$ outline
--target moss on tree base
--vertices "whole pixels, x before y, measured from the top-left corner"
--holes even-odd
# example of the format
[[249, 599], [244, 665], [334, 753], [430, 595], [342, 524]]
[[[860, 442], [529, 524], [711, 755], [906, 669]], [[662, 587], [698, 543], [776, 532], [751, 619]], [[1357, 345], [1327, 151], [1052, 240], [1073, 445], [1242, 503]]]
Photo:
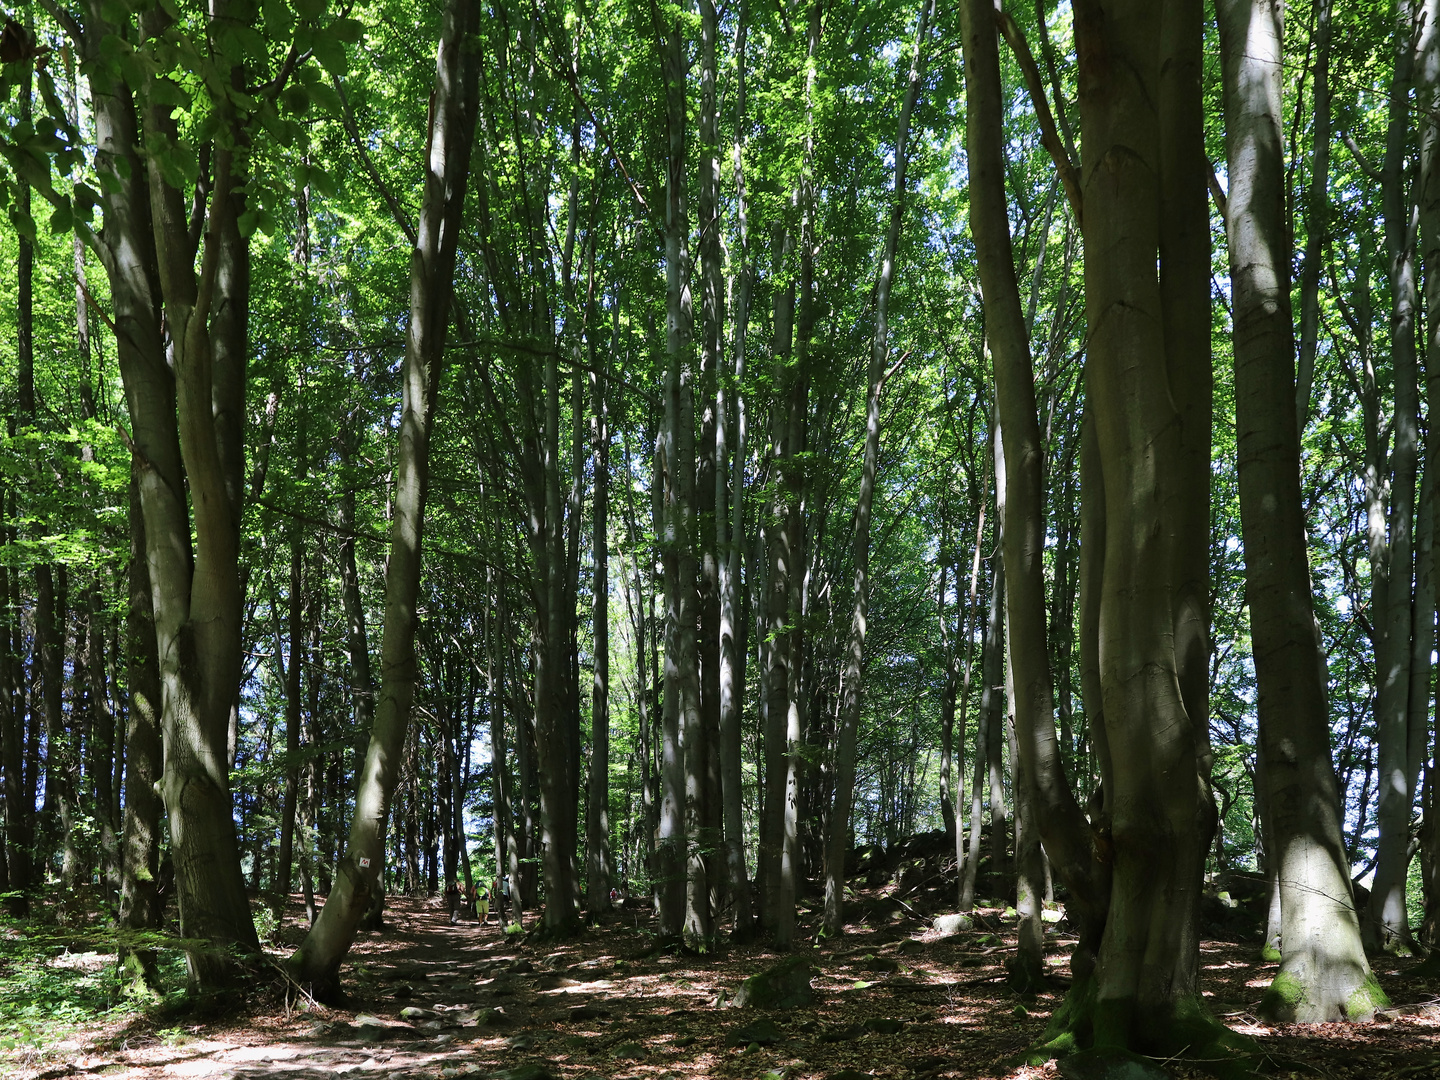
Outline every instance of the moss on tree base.
[[1054, 1013], [1040, 1041], [1023, 1054], [1024, 1063], [1037, 1066], [1049, 1059], [1085, 1055], [1087, 1060], [1101, 1050], [1107, 1055], [1134, 1056], [1136, 1060], [1149, 1060], [1148, 1055], [1193, 1061], [1223, 1080], [1241, 1080], [1255, 1076], [1259, 1047], [1250, 1039], [1231, 1030], [1215, 1018], [1197, 995], [1177, 1001], [1163, 1022], [1152, 1015], [1138, 1022], [1133, 1000], [1099, 1000], [1094, 978], [1076, 979], [1061, 1008]]
[[1343, 1017], [1306, 1015], [1308, 992], [1303, 982], [1293, 974], [1282, 970], [1276, 976], [1262, 998], [1259, 1008], [1259, 1015], [1274, 1022], [1327, 1022], [1337, 1019], [1360, 1023], [1371, 1019], [1377, 1009], [1387, 1007], [1390, 1001], [1373, 974], [1367, 974], [1365, 981], [1350, 993], [1342, 1008]]

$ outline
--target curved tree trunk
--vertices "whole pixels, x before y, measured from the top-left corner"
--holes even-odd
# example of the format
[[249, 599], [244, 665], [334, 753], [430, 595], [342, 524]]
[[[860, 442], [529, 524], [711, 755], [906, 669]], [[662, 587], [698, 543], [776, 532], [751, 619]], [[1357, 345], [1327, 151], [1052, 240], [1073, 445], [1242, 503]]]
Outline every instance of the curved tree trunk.
[[1036, 829], [1072, 892], [1071, 902], [1082, 926], [1082, 948], [1093, 949], [1107, 899], [1102, 872], [1093, 863], [1088, 829], [1067, 777], [1056, 733], [1045, 602], [1044, 453], [1036, 404], [1027, 320], [1022, 309], [1011, 241], [1004, 178], [1004, 144], [997, 32], [993, 7], [980, 0], [966, 0], [961, 9], [965, 55], [971, 214], [996, 383], [996, 406], [1002, 447], [997, 446], [997, 500], [1002, 509], [1009, 666], [1013, 674], [1016, 747], [1016, 860], [1027, 902], [1022, 917], [1020, 949], [1011, 982], [1031, 990], [1043, 979], [1043, 932], [1034, 891], [1039, 865]]
[[414, 642], [430, 437], [450, 311], [454, 269], [477, 108], [479, 55], [463, 43], [478, 27], [479, 5], [470, 0], [448, 0], [444, 11], [429, 122], [428, 155], [418, 234], [411, 260], [411, 307], [402, 375], [403, 397], [391, 548], [386, 577], [386, 607], [381, 649], [381, 688], [365, 762], [357, 782], [356, 805], [345, 856], [339, 864], [336, 883], [318, 919], [287, 965], [297, 981], [324, 989], [332, 985], [377, 883], [383, 861], [385, 832], [418, 673]]

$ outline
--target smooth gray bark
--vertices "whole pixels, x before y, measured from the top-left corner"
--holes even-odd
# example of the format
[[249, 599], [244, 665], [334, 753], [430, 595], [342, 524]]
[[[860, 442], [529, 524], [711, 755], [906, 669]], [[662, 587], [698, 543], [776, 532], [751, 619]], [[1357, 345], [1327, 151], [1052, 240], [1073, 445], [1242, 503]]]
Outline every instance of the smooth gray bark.
[[1238, 477], [1248, 599], [1258, 688], [1259, 731], [1269, 825], [1267, 855], [1277, 870], [1282, 917], [1281, 966], [1263, 1005], [1277, 1020], [1310, 1023], [1369, 1019], [1383, 999], [1369, 974], [1351, 889], [1330, 742], [1326, 663], [1312, 603], [1300, 478], [1300, 442], [1293, 370], [1294, 343], [1286, 237], [1284, 136], [1282, 103], [1283, 9], [1280, 0], [1219, 0], [1229, 184], [1226, 222], [1233, 302]]

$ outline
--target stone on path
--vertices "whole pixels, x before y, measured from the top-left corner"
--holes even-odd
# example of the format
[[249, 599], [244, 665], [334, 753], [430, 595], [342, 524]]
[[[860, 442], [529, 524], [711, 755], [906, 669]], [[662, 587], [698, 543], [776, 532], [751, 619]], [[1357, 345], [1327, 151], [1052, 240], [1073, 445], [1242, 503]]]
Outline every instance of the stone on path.
[[773, 1045], [783, 1039], [783, 1033], [776, 1023], [764, 1016], [754, 1021], [732, 1030], [726, 1038], [726, 1046], [747, 1046], [753, 1043], [763, 1046]]
[[817, 999], [811, 982], [814, 972], [808, 961], [802, 957], [792, 956], [784, 959], [769, 969], [745, 980], [735, 997], [734, 1006], [739, 1007], [774, 1009], [788, 1009], [810, 1005]]
[[933, 925], [936, 932], [944, 936], [953, 936], [964, 931], [970, 930], [973, 926], [973, 920], [970, 915], [956, 913], [941, 915], [936, 918]]

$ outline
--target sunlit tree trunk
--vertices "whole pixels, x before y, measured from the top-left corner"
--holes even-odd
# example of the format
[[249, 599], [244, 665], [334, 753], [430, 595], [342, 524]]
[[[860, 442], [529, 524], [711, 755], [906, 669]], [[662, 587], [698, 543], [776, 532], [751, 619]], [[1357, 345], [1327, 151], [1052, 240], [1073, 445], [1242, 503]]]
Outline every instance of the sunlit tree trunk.
[[1320, 1023], [1341, 1019], [1367, 1020], [1385, 999], [1369, 974], [1351, 890], [1330, 742], [1326, 665], [1312, 604], [1300, 479], [1300, 446], [1293, 375], [1294, 337], [1290, 306], [1282, 100], [1283, 11], [1280, 0], [1219, 0], [1229, 179], [1227, 233], [1233, 297], [1237, 460], [1248, 599], [1258, 688], [1259, 731], [1270, 832], [1267, 854], [1277, 868], [1282, 915], [1281, 966], [1264, 1003], [1268, 1012], [1280, 1020]]
[[593, 658], [591, 758], [587, 820], [587, 909], [592, 913], [610, 910], [609, 892], [614, 870], [610, 842], [609, 801], [609, 584], [608, 529], [609, 479], [609, 433], [605, 383], [592, 373], [592, 417], [591, 424], [593, 471]]
[[[734, 921], [731, 939], [742, 942], [753, 932], [753, 918], [744, 844], [741, 708], [744, 700], [744, 645], [736, 631], [736, 590], [739, 586], [744, 540], [745, 470], [748, 436], [748, 421], [744, 388], [747, 335], [752, 283], [749, 260], [744, 160], [746, 113], [745, 82], [747, 13], [742, 5], [736, 35], [736, 133], [733, 153], [736, 190], [736, 217], [739, 241], [734, 327], [734, 385], [736, 408], [736, 439], [732, 465], [728, 461], [728, 397], [723, 374], [717, 384], [715, 468], [716, 544], [719, 555], [719, 755], [721, 764], [722, 810], [725, 851], [725, 875]], [[727, 464], [732, 516], [728, 529], [724, 512]]]
[[384, 837], [418, 673], [414, 643], [430, 438], [450, 311], [455, 260], [467, 182], [478, 95], [479, 54], [464, 43], [478, 26], [479, 6], [470, 0], [448, 0], [444, 11], [429, 125], [427, 161], [417, 239], [411, 258], [411, 306], [402, 376], [403, 397], [390, 556], [386, 576], [386, 608], [381, 650], [381, 689], [365, 761], [357, 785], [356, 803], [346, 853], [339, 866], [336, 881], [320, 917], [288, 964], [292, 975], [302, 983], [325, 989], [332, 985], [377, 883], [383, 860]]

